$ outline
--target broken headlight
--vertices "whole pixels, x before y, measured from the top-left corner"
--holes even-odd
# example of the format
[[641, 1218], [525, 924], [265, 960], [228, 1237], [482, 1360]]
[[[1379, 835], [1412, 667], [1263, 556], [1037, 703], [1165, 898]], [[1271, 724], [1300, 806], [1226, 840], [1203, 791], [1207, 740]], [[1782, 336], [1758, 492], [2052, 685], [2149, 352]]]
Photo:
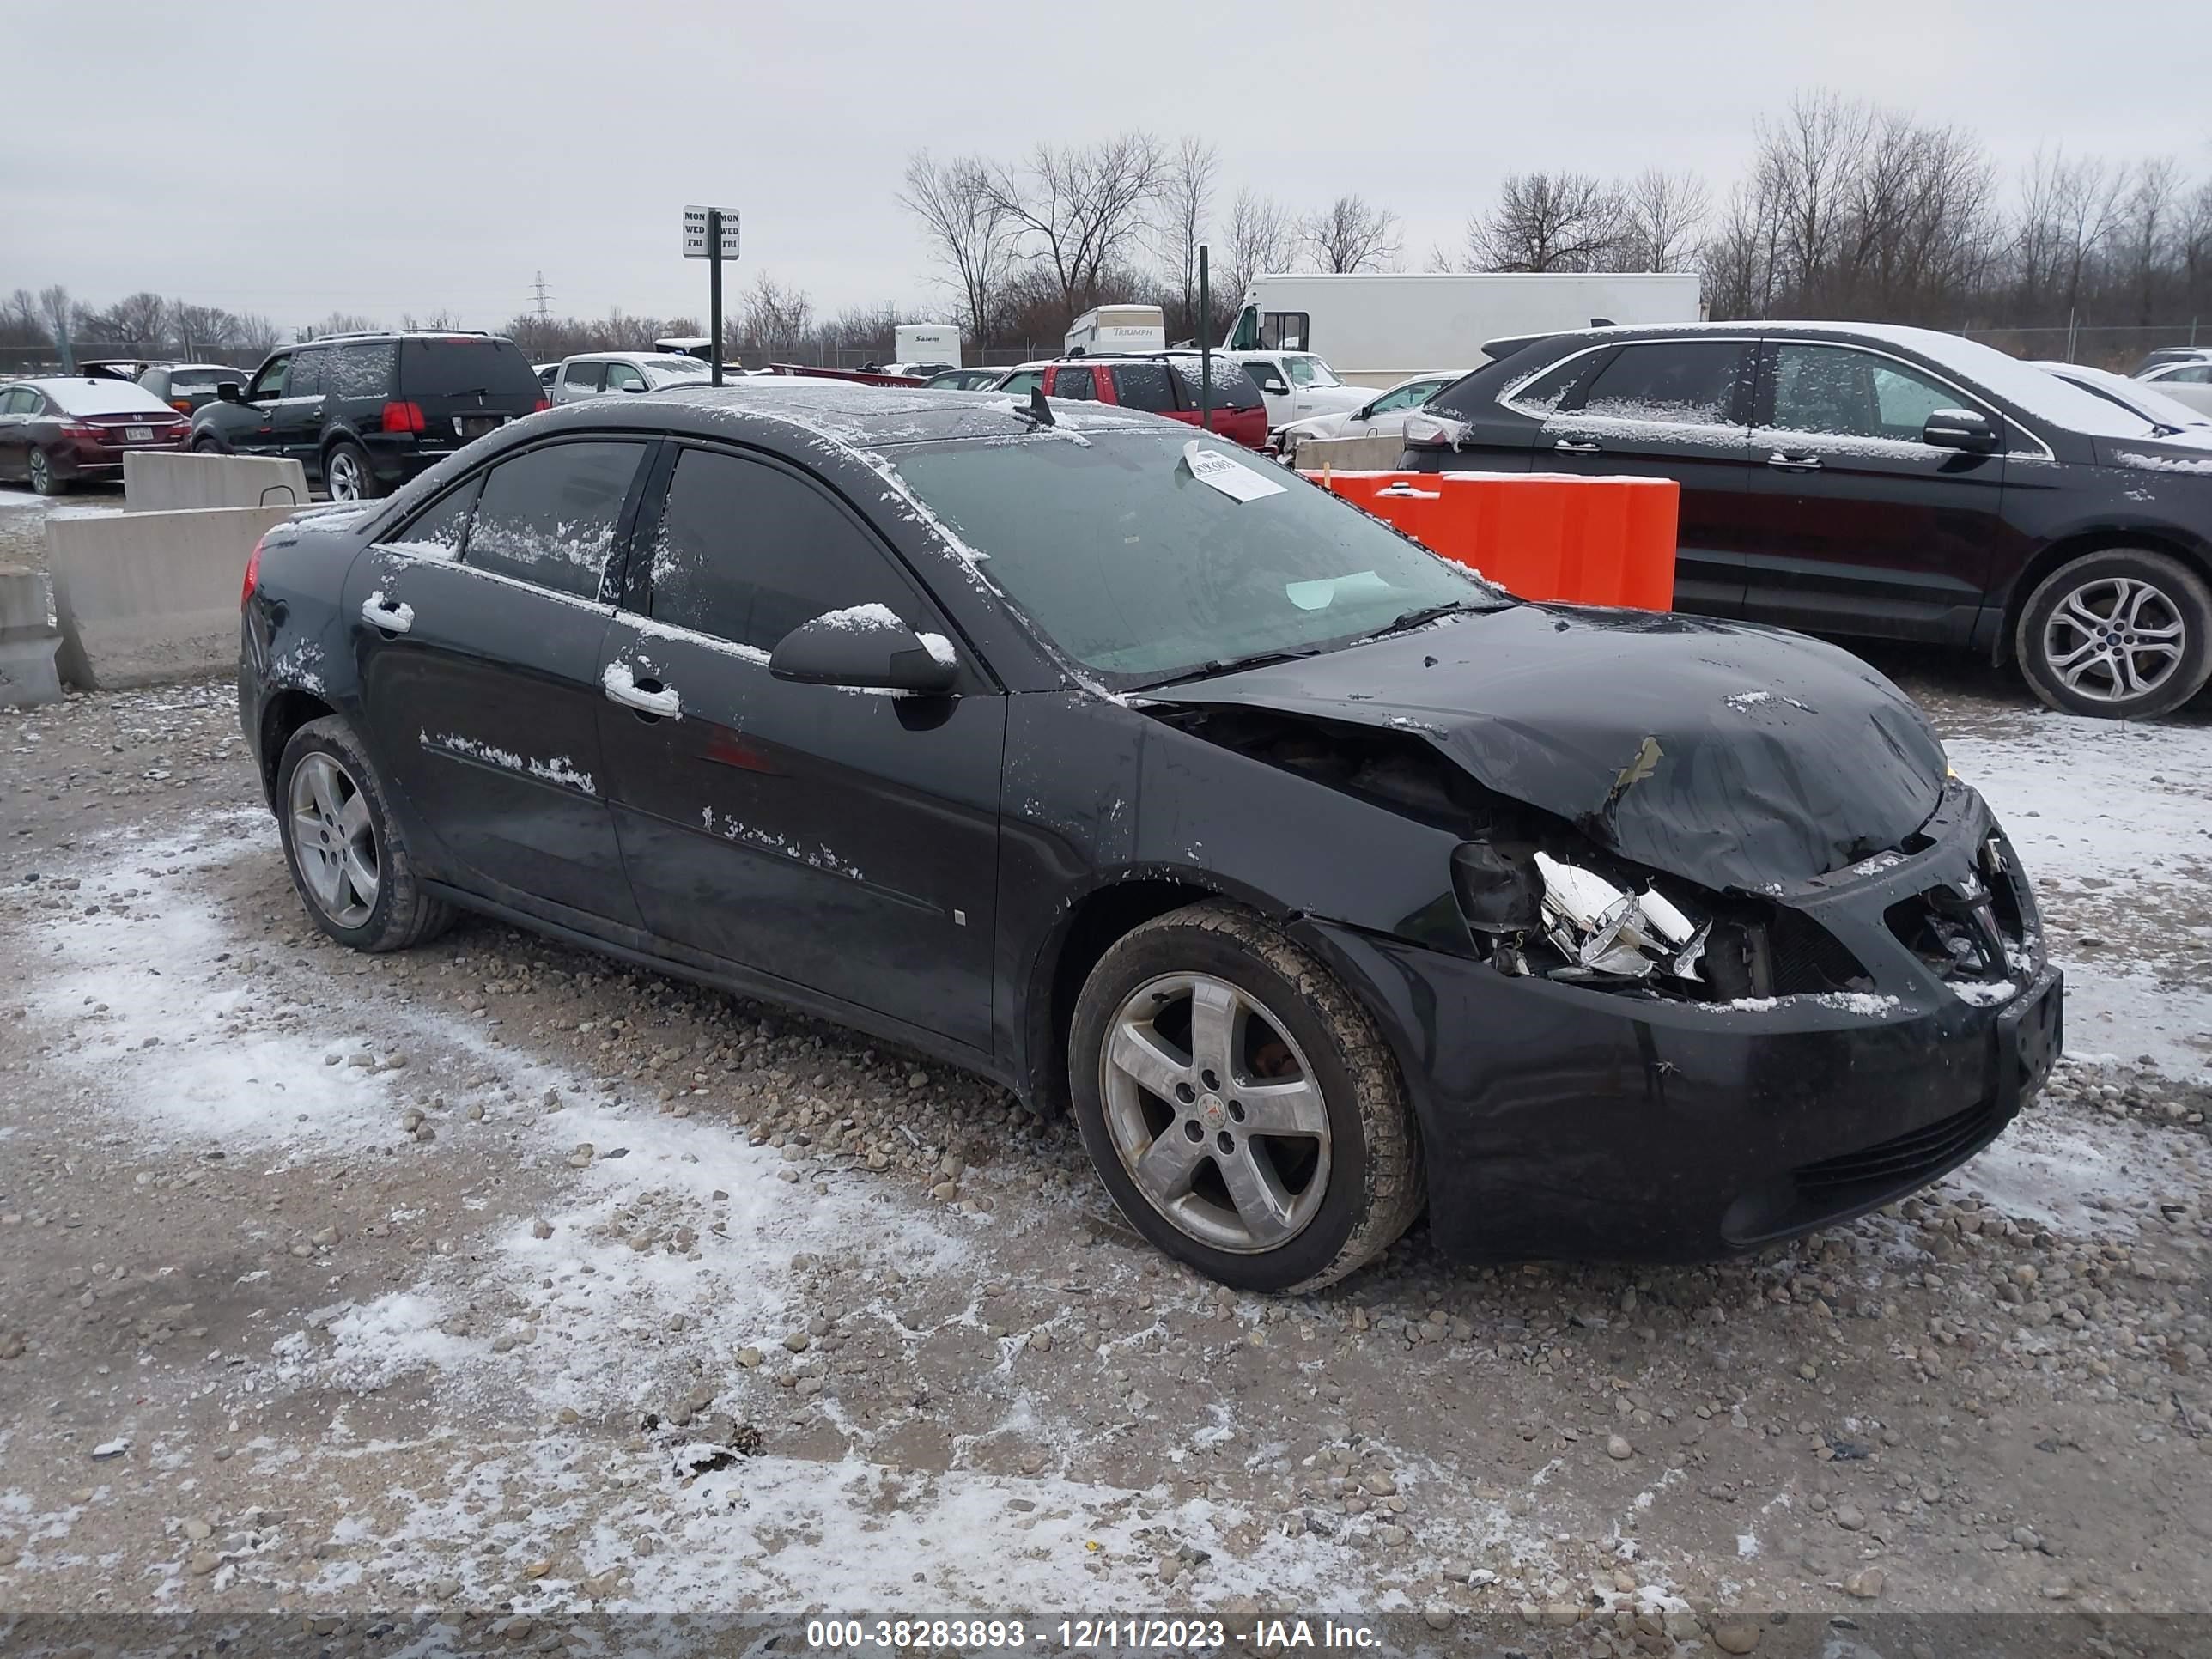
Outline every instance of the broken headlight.
[[1469, 928], [1492, 939], [1486, 954], [1502, 971], [1569, 980], [1654, 980], [1698, 983], [1712, 924], [1692, 915], [1651, 885], [1632, 890], [1589, 869], [1539, 852], [1514, 858], [1486, 843], [1469, 842], [1455, 849], [1452, 860], [1455, 888]]

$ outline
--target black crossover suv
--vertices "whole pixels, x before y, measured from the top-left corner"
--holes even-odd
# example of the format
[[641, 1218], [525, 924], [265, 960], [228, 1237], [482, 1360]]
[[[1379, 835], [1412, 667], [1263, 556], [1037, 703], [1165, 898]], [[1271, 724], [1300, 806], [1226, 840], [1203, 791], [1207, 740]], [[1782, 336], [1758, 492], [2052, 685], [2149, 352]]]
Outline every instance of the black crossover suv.
[[1676, 601], [1681, 610], [1843, 635], [1927, 641], [2015, 660], [2036, 694], [2056, 708], [2087, 715], [2149, 717], [2179, 707], [2212, 678], [2212, 434], [2169, 425], [1983, 344], [1928, 330], [1875, 325], [1771, 322], [1597, 330], [1491, 343], [1492, 362], [1443, 391], [1407, 426], [1406, 465], [1429, 471], [1470, 470], [1671, 477], [1681, 485]]
[[860, 1027], [1001, 1081], [1041, 1111], [1072, 1105], [1105, 1186], [1158, 1246], [1231, 1284], [1260, 1290], [1324, 1284], [1372, 1258], [1429, 1206], [1437, 1241], [1456, 1254], [1705, 1258], [1857, 1213], [1936, 1178], [1996, 1136], [2044, 1077], [2060, 1039], [2059, 976], [2045, 962], [2031, 890], [2001, 830], [1905, 696], [1838, 647], [1741, 623], [1522, 603], [1295, 476], [1165, 419], [1089, 404], [762, 380], [563, 407], [498, 432], [380, 504], [312, 509], [267, 533], [246, 573], [240, 708], [296, 885], [319, 928], [368, 951], [415, 945], [464, 908]]
[[548, 405], [533, 367], [510, 340], [489, 335], [446, 332], [378, 332], [327, 336], [271, 353], [242, 386], [220, 386], [216, 400], [204, 404], [194, 414], [191, 446], [196, 451], [292, 458], [337, 501], [380, 497], [474, 439]]

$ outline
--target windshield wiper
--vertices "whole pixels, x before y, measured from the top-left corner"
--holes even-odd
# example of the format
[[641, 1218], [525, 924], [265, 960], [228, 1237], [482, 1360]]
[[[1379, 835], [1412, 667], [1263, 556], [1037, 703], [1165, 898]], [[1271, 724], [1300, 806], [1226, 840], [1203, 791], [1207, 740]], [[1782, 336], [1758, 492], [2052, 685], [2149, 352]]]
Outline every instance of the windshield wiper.
[[1154, 690], [1229, 673], [1266, 666], [1318, 654], [1321, 647], [1310, 647], [1255, 653], [1243, 657], [1211, 659], [1194, 668], [1147, 684], [1144, 689]]
[[1401, 614], [1391, 622], [1370, 632], [1365, 637], [1378, 637], [1418, 626], [1455, 613], [1484, 611], [1501, 607], [1484, 605], [1468, 599], [1460, 599], [1413, 610]]

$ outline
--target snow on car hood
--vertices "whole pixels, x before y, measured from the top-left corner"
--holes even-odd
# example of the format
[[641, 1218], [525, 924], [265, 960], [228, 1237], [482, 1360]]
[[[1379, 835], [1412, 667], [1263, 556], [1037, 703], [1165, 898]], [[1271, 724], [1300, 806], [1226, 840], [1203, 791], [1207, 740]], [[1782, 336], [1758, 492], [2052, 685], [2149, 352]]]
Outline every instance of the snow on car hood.
[[1920, 710], [1887, 679], [1838, 647], [1779, 630], [1666, 614], [1523, 605], [1152, 695], [1178, 703], [1241, 705], [1404, 732], [1425, 738], [1490, 790], [1571, 821], [1600, 844], [1638, 863], [1717, 889], [1805, 880], [1898, 846], [1934, 812], [1948, 769], [1942, 746]]

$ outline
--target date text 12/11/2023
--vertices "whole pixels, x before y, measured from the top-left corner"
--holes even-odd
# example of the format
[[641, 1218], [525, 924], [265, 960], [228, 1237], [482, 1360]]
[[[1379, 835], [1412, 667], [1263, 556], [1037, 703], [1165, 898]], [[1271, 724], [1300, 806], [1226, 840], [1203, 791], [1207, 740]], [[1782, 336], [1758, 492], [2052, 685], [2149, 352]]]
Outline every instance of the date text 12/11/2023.
[[943, 1618], [811, 1620], [805, 1635], [809, 1649], [850, 1651], [955, 1648], [970, 1652], [1046, 1650], [1154, 1650], [1164, 1652], [1203, 1652], [1219, 1650], [1233, 1641], [1246, 1648], [1274, 1650], [1371, 1649], [1382, 1645], [1382, 1637], [1369, 1626], [1329, 1620], [1255, 1619], [1231, 1622], [1218, 1618], [1090, 1617], [1050, 1621], [952, 1617]]

